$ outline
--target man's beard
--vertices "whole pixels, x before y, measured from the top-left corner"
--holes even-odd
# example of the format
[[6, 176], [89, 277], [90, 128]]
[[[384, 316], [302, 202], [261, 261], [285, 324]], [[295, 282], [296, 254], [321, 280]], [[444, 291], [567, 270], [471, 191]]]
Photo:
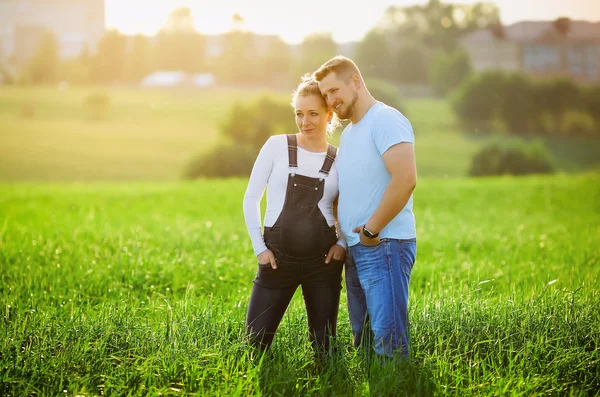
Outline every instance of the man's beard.
[[345, 110], [344, 111], [339, 113], [337, 111], [336, 113], [339, 119], [343, 120], [347, 120], [351, 118], [353, 115], [355, 106], [358, 100], [358, 94], [355, 92], [352, 100], [350, 104], [347, 105]]

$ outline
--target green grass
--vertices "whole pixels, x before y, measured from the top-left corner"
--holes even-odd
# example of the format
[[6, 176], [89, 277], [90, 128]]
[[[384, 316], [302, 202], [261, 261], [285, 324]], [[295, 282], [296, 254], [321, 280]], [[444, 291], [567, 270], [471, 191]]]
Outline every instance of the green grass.
[[[240, 90], [186, 91], [169, 91], [116, 88], [73, 87], [63, 91], [51, 88], [33, 88], [27, 89], [10, 87], [0, 89], [0, 180], [76, 181], [91, 180], [174, 180], [180, 178], [185, 165], [190, 158], [216, 142], [219, 124], [226, 116], [232, 101], [255, 98], [260, 93]], [[84, 98], [94, 93], [105, 93], [111, 102], [105, 121], [90, 121]], [[22, 118], [21, 111], [25, 103], [32, 103], [36, 115], [31, 119]]]
[[421, 179], [414, 197], [418, 228], [418, 257], [411, 279], [412, 360], [401, 365], [380, 362], [367, 353], [352, 349], [344, 297], [340, 309], [338, 349], [327, 362], [315, 362], [309, 345], [301, 296], [297, 295], [282, 323], [270, 356], [256, 357], [242, 342], [244, 317], [256, 264], [243, 222], [241, 203], [246, 181], [236, 180], [154, 184], [0, 184], [0, 308], [3, 316], [0, 329], [0, 395], [132, 395], [197, 393], [201, 395], [466, 395], [594, 395], [600, 391], [600, 251], [600, 174], [543, 177], [476, 179]]
[[[217, 142], [220, 123], [224, 121], [234, 100], [248, 100], [258, 97], [263, 92], [246, 90], [214, 89], [205, 91], [191, 90], [150, 90], [129, 88], [73, 87], [68, 89], [4, 87], [0, 90], [0, 181], [173, 181], [181, 178], [186, 164], [197, 154], [208, 150]], [[459, 177], [467, 175], [472, 157], [488, 137], [471, 135], [462, 129], [447, 102], [436, 99], [406, 100], [407, 113], [414, 127], [416, 139], [416, 154], [419, 175], [427, 177]], [[558, 168], [572, 173], [600, 168], [600, 140], [581, 140], [551, 139], [548, 143], [557, 160]], [[85, 100], [90, 94], [105, 93], [111, 102], [105, 120], [95, 122], [90, 120]], [[27, 103], [33, 104], [34, 118], [22, 118], [22, 112]], [[289, 92], [271, 93], [285, 100], [289, 99]], [[334, 135], [332, 142], [337, 143], [340, 136]]]

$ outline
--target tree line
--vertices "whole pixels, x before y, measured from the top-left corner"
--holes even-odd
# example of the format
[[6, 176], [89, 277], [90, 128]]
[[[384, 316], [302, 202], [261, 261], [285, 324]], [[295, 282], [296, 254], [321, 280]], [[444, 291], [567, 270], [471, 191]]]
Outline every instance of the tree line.
[[600, 85], [581, 86], [571, 80], [562, 78], [539, 80], [533, 79], [521, 73], [508, 73], [500, 71], [488, 71], [469, 76], [452, 94], [451, 102], [458, 119], [466, 129], [478, 132], [506, 132], [517, 136], [524, 135], [584, 137], [600, 137]]
[[[48, 33], [35, 54], [19, 73], [17, 80], [37, 84], [65, 81], [76, 83], [101, 83], [105, 84], [138, 82], [146, 75], [157, 70], [175, 70], [193, 73], [212, 73], [221, 84], [252, 85], [288, 85], [296, 81], [299, 75], [315, 69], [324, 61], [340, 52], [340, 48], [329, 33], [315, 33], [308, 36], [297, 46], [290, 45], [277, 36], [260, 36], [239, 28], [220, 35], [216, 47], [214, 38], [202, 34], [196, 30], [190, 8], [179, 8], [171, 13], [165, 25], [155, 37], [126, 36], [115, 30], [108, 31], [98, 44], [94, 54], [85, 49], [78, 58], [64, 61], [59, 60], [57, 39]], [[500, 22], [499, 12], [495, 6], [485, 3], [470, 5], [444, 3], [439, 0], [431, 0], [426, 4], [407, 7], [389, 7], [380, 22], [359, 41], [353, 44], [352, 56], [367, 78], [376, 78], [399, 84], [434, 84], [442, 94], [447, 92], [455, 80], [461, 80], [470, 70], [466, 54], [460, 52], [458, 44], [460, 37], [474, 30], [494, 26]], [[447, 71], [451, 71], [452, 76], [447, 76]]]

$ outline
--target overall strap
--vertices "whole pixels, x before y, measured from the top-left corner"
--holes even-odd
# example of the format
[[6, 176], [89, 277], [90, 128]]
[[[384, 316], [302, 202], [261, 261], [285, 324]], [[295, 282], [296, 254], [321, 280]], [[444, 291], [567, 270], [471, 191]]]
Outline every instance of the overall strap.
[[288, 158], [289, 162], [290, 172], [294, 169], [298, 168], [297, 154], [298, 150], [297, 143], [297, 138], [295, 134], [288, 134], [287, 136], [288, 150]]
[[327, 154], [321, 169], [322, 170], [318, 171], [326, 176], [328, 176], [337, 154], [337, 148], [330, 144], [328, 146]]

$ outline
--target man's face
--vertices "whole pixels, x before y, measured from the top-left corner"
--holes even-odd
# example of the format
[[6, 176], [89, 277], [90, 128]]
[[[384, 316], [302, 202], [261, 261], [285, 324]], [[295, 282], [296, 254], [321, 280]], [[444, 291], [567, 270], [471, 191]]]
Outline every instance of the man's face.
[[350, 79], [346, 82], [335, 73], [330, 73], [318, 83], [321, 92], [325, 98], [328, 104], [340, 119], [344, 120], [352, 118], [354, 107], [358, 99], [358, 93], [352, 79]]

